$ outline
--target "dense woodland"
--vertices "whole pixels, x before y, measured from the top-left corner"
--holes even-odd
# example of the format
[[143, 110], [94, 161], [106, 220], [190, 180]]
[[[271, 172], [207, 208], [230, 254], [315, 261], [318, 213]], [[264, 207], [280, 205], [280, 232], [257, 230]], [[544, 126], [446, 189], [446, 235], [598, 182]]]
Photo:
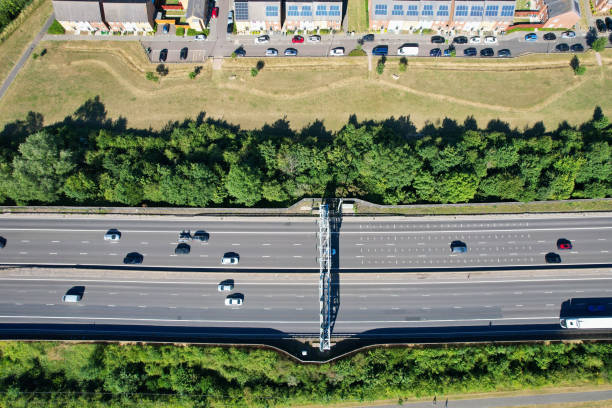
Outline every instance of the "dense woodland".
[[7, 204], [68, 204], [204, 206], [285, 206], [303, 197], [340, 196], [358, 197], [385, 204], [553, 200], [575, 198], [612, 197], [612, 129], [607, 118], [597, 108], [592, 119], [577, 128], [562, 123], [558, 129], [548, 131], [541, 124], [519, 131], [500, 121], [491, 121], [484, 130], [470, 117], [462, 124], [449, 120], [417, 130], [406, 117], [378, 122], [358, 122], [354, 117], [338, 132], [328, 132], [320, 121], [296, 133], [284, 120], [257, 130], [245, 131], [226, 123], [199, 119], [170, 124], [161, 131], [127, 129], [124, 122], [107, 120], [103, 104], [96, 98], [87, 102], [63, 122], [45, 127], [41, 115], [31, 112], [25, 120], [7, 125], [0, 135], [0, 202]]
[[24, 7], [25, 7], [33, 1], [31, 0], [0, 0], [0, 34], [4, 29], [4, 28], [20, 14]]
[[429, 348], [382, 348], [360, 353], [333, 363], [318, 365], [300, 365], [272, 351], [240, 348], [91, 344], [64, 344], [52, 342], [0, 342], [0, 406], [21, 407], [194, 407], [269, 407], [345, 401], [360, 401], [438, 396], [461, 393], [592, 384], [610, 384], [612, 380], [612, 344], [570, 344]]

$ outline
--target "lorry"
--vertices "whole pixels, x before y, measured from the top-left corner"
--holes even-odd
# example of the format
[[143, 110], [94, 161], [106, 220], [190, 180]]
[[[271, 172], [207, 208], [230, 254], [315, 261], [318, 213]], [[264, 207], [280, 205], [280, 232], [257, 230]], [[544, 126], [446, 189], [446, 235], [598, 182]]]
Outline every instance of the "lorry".
[[573, 317], [569, 318], [564, 318], [560, 319], [560, 325], [562, 328], [573, 329], [612, 329], [612, 317]]
[[560, 327], [568, 329], [612, 329], [612, 308], [610, 307], [612, 299], [608, 298], [574, 298], [565, 302], [562, 306], [562, 313], [560, 319]]

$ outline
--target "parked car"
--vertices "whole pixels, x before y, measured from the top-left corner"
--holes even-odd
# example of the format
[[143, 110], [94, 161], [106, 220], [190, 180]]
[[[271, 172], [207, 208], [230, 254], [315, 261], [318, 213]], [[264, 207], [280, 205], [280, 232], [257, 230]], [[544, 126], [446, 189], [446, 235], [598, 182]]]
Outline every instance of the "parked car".
[[217, 18], [218, 16], [219, 11], [219, 7], [213, 7], [212, 10], [211, 14], [211, 18]]
[[143, 255], [136, 252], [132, 252], [127, 254], [124, 258], [123, 263], [126, 264], [141, 264], [143, 261]]
[[502, 50], [498, 50], [498, 57], [511, 57], [511, 51], [508, 49], [500, 49]]
[[254, 41], [257, 44], [261, 44], [268, 43], [270, 39], [271, 38], [267, 35], [262, 35], [255, 38]]
[[237, 265], [239, 262], [239, 258], [238, 254], [234, 253], [227, 253], [222, 257], [221, 264], [224, 265]]
[[343, 56], [344, 54], [345, 49], [342, 47], [337, 47], [330, 50], [330, 55], [333, 56]]
[[234, 281], [230, 279], [229, 279], [219, 283], [218, 287], [218, 291], [221, 292], [232, 291], [234, 288]]
[[560, 238], [557, 242], [557, 248], [560, 250], [571, 250], [573, 246], [570, 240], [564, 238]]
[[121, 232], [116, 229], [110, 229], [105, 233], [104, 237], [104, 240], [107, 241], [119, 241], [121, 237]]
[[375, 47], [374, 47], [372, 51], [372, 55], [383, 56], [389, 55], [388, 54], [388, 46], [386, 45], [379, 45]]
[[569, 30], [562, 33], [561, 38], [567, 39], [576, 37], [576, 33], [573, 31]]
[[225, 300], [225, 305], [228, 306], [239, 306], [243, 305], [244, 301], [242, 297], [235, 296], [231, 295], [228, 295]]
[[566, 52], [570, 49], [568, 44], [564, 43], [561, 43], [556, 45], [555, 49], [560, 52]]
[[179, 243], [175, 249], [175, 254], [189, 254], [190, 252], [190, 245], [185, 243]]
[[298, 53], [297, 49], [293, 48], [288, 48], [284, 51], [284, 55], [287, 56], [297, 56], [298, 54]]
[[526, 34], [524, 38], [525, 38], [525, 41], [530, 41], [528, 42], [537, 41], [537, 34], [535, 33], [528, 33], [530, 34]]
[[480, 51], [480, 55], [483, 57], [493, 57], [495, 54], [493, 49], [491, 48], [485, 48]]
[[442, 54], [442, 52], [440, 48], [434, 48], [430, 50], [429, 55], [431, 57], [440, 57]]
[[472, 44], [477, 44], [481, 43], [481, 37], [477, 36], [473, 36], [475, 37], [471, 37], [469, 41]]
[[467, 37], [463, 36], [458, 36], [453, 39], [453, 43], [458, 44], [464, 44], [468, 43], [468, 41]]
[[200, 40], [198, 41], [205, 40], [206, 40], [207, 36], [203, 34], [199, 34], [195, 36], [195, 40]]
[[477, 51], [476, 48], [472, 47], [465, 49], [463, 53], [464, 53], [464, 56], [475, 56], [477, 55]]
[[398, 55], [405, 56], [417, 56], [419, 51], [419, 47], [417, 43], [413, 44], [404, 44], [400, 47], [398, 48], [397, 53]]
[[299, 35], [294, 35], [292, 38], [292, 43], [296, 44], [297, 43], [304, 43], [304, 37]]
[[237, 57], [244, 57], [246, 56], [246, 52], [243, 47], [239, 47], [233, 52], [235, 53]]
[[170, 25], [168, 24], [164, 24], [162, 27], [162, 32], [165, 34], [169, 33], [169, 31]]
[[166, 61], [168, 53], [168, 50], [164, 48], [164, 49], [161, 50], [159, 56], [159, 61], [164, 62]]
[[545, 262], [548, 263], [561, 263], [561, 256], [555, 253], [551, 252], [545, 255]]
[[188, 49], [187, 47], [183, 47], [180, 52], [180, 59], [182, 60], [186, 60], [188, 55]]
[[606, 17], [605, 20], [605, 24], [607, 28], [607, 31], [612, 31], [612, 18], [608, 17]]
[[268, 48], [265, 55], [268, 56], [277, 56], [278, 54], [278, 50], [274, 48]]
[[209, 233], [206, 232], [202, 230], [197, 230], [193, 236], [193, 240], [197, 240], [201, 242], [208, 242], [209, 238]]
[[578, 43], [577, 43], [575, 44], [574, 44], [570, 47], [573, 52], [583, 52], [584, 50], [584, 46], [582, 44]]
[[606, 25], [602, 19], [597, 19], [596, 22], [596, 27], [599, 32], [602, 33], [607, 31], [607, 29]]
[[361, 42], [373, 42], [375, 37], [374, 38], [374, 34], [367, 34], [363, 36], [361, 40], [363, 41]]
[[467, 246], [464, 242], [457, 240], [453, 241], [452, 241], [450, 245], [451, 253], [466, 253], [467, 251]]
[[543, 35], [543, 39], [547, 41], [552, 41], [556, 40], [556, 35], [554, 33], [550, 32]]
[[453, 49], [452, 48], [448, 48], [443, 51], [443, 55], [444, 57], [448, 57], [452, 56]]
[[228, 14], [228, 19], [227, 24], [229, 25], [234, 23], [234, 14], [233, 10], [230, 10]]
[[445, 39], [441, 36], [432, 36], [431, 39], [431, 43], [436, 44], [443, 44], [445, 43]]
[[484, 40], [485, 43], [492, 44], [496, 44], [497, 42], [497, 38], [493, 36], [486, 36]]
[[308, 37], [308, 41], [311, 42], [316, 43], [320, 42], [321, 38], [319, 35], [311, 35]]

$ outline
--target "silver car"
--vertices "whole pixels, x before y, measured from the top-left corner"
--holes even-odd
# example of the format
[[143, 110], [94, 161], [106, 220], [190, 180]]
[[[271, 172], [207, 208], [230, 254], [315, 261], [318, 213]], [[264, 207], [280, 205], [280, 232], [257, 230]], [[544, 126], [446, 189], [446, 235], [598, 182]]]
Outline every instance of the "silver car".
[[228, 306], [239, 306], [243, 305], [244, 302], [242, 298], [235, 297], [231, 297], [231, 295], [225, 298], [225, 305]]
[[261, 44], [268, 43], [269, 41], [269, 36], [267, 35], [262, 35], [255, 38], [254, 41], [257, 44]]
[[312, 35], [308, 37], [308, 41], [311, 42], [320, 42], [321, 38], [319, 35]]
[[121, 237], [121, 232], [115, 229], [110, 229], [105, 233], [104, 238], [105, 241], [119, 241]]
[[266, 51], [265, 55], [268, 56], [277, 56], [278, 54], [278, 50], [274, 48], [268, 48]]
[[236, 256], [224, 256], [221, 261], [221, 264], [226, 265], [235, 265], [239, 263], [239, 258]]
[[234, 284], [232, 283], [223, 283], [223, 282], [218, 285], [218, 291], [221, 292], [232, 291], [234, 288]]

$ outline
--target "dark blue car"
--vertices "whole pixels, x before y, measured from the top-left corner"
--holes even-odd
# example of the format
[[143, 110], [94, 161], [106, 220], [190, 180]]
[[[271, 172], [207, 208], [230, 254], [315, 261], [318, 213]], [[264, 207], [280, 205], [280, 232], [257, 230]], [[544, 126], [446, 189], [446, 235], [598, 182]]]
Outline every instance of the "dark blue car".
[[388, 46], [386, 45], [380, 45], [375, 47], [374, 47], [372, 51], [372, 55], [382, 56], [386, 56], [388, 53]]
[[429, 51], [431, 52], [429, 53], [430, 57], [439, 57], [443, 54], [442, 53], [440, 49], [441, 48], [435, 48]]

